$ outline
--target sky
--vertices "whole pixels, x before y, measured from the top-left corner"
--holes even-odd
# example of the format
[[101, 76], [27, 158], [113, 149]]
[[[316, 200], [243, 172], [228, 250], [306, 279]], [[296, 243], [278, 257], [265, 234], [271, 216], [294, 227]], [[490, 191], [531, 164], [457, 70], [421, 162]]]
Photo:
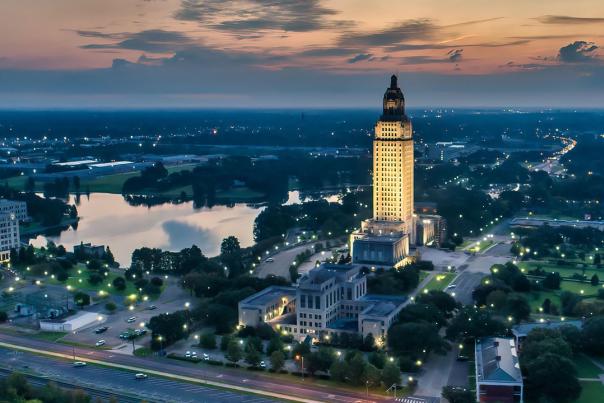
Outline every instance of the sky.
[[382, 95], [392, 73], [397, 74], [408, 105], [419, 107], [523, 107], [604, 108], [604, 2], [600, 0], [407, 0], [403, 1], [359, 0], [2, 0], [0, 19], [0, 108], [138, 108], [142, 107], [269, 108], [379, 107]]

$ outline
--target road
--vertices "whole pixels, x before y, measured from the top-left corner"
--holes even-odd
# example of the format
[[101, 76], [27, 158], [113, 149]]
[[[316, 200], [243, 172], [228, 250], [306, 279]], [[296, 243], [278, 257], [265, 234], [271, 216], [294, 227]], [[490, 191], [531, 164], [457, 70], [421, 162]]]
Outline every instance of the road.
[[[129, 383], [132, 378], [132, 372], [146, 372], [151, 378], [162, 377], [154, 381], [172, 396], [180, 396], [180, 390], [184, 388], [193, 393], [197, 393], [197, 399], [211, 390], [232, 394], [214, 397], [224, 400], [203, 400], [209, 402], [229, 400], [261, 402], [263, 400], [243, 400], [252, 399], [250, 395], [244, 395], [240, 392], [255, 394], [254, 398], [285, 400], [304, 402], [324, 402], [359, 403], [380, 402], [392, 400], [386, 397], [361, 393], [341, 388], [328, 389], [323, 385], [308, 383], [304, 385], [292, 379], [272, 377], [270, 375], [248, 371], [178, 362], [165, 358], [142, 358], [119, 354], [105, 350], [96, 350], [77, 347], [76, 352], [77, 360], [103, 365], [102, 371], [113, 371], [102, 376], [98, 374], [90, 378], [97, 383], [113, 378]], [[16, 350], [31, 349], [36, 354], [52, 355], [48, 359], [54, 362], [70, 360], [73, 352], [72, 347], [55, 343], [4, 334], [0, 334], [0, 348]], [[79, 379], [88, 371], [92, 371], [96, 366], [89, 365], [85, 368], [73, 368], [67, 363], [67, 367], [54, 365], [53, 368], [60, 368], [59, 372], [74, 370], [84, 370], [77, 374]], [[167, 385], [159, 381], [178, 382], [179, 387], [172, 392]], [[130, 378], [117, 376], [115, 371], [123, 372], [123, 370], [130, 370]], [[198, 389], [208, 390], [198, 393]], [[183, 381], [188, 383], [183, 387]]]
[[309, 243], [291, 248], [286, 250], [283, 250], [271, 256], [272, 262], [262, 261], [255, 270], [255, 275], [260, 278], [264, 278], [270, 275], [280, 276], [289, 279], [289, 267], [294, 261], [296, 256], [308, 249], [313, 249], [314, 245], [313, 243]]

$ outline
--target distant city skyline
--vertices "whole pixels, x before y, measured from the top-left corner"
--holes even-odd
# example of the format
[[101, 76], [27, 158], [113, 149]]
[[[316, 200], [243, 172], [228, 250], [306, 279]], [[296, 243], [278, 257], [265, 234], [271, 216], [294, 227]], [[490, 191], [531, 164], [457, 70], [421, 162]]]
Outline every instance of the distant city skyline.
[[597, 107], [604, 106], [604, 3], [596, 0], [487, 2], [476, 0], [375, 1], [315, 0], [135, 0], [131, 1], [105, 0], [35, 2], [31, 0], [6, 0], [0, 18], [0, 108], [159, 107], [247, 108], [252, 107], [372, 107], [386, 77], [395, 72], [412, 108], [423, 106], [466, 107], [494, 106]]

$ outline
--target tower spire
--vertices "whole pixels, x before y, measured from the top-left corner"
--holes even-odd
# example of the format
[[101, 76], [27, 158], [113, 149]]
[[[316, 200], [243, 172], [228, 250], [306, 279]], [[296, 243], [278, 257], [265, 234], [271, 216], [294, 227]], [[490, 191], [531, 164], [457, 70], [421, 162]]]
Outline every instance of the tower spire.
[[405, 104], [404, 95], [398, 85], [397, 75], [393, 74], [390, 80], [390, 87], [386, 91], [383, 98], [383, 112], [382, 119], [389, 120], [405, 120]]

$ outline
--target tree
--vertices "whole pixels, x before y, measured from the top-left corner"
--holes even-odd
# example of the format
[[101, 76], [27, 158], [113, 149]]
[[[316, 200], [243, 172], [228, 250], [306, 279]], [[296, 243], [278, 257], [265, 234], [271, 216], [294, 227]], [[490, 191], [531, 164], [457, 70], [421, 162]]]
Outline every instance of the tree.
[[8, 319], [8, 314], [4, 311], [0, 311], [0, 323], [5, 323]]
[[284, 366], [285, 362], [285, 356], [283, 352], [281, 351], [273, 351], [270, 355], [270, 357], [271, 369], [276, 372], [278, 372], [282, 370]]
[[345, 382], [347, 377], [348, 365], [344, 360], [336, 359], [332, 364], [329, 371], [332, 378], [333, 379], [340, 382]]
[[202, 348], [209, 349], [216, 349], [217, 346], [215, 334], [208, 332], [205, 333], [203, 333], [200, 337], [200, 343], [199, 343]]
[[254, 367], [258, 367], [259, 364], [261, 360], [261, 356], [254, 346], [248, 343], [246, 346], [245, 357], [245, 362], [251, 366]]
[[559, 273], [557, 272], [553, 272], [555, 273], [548, 273], [545, 277], [542, 283], [545, 288], [552, 289], [556, 289], [554, 290], [560, 289], [561, 277]]
[[514, 293], [508, 296], [505, 309], [508, 314], [512, 316], [517, 323], [530, 317], [531, 309], [529, 304], [526, 298], [520, 294]]
[[595, 253], [593, 262], [596, 266], [600, 266], [602, 262], [600, 253], [596, 254]]
[[363, 351], [373, 351], [375, 348], [375, 340], [372, 334], [370, 332], [364, 339], [360, 349]]
[[542, 306], [543, 312], [546, 314], [550, 314], [551, 310], [551, 300], [548, 298], [547, 298], [543, 301]]
[[388, 336], [388, 345], [393, 351], [399, 354], [421, 355], [424, 351], [428, 354], [433, 351], [443, 354], [446, 350], [446, 344], [439, 334], [438, 327], [430, 323], [421, 322], [419, 323], [400, 323], [393, 326], [390, 330]]
[[221, 245], [221, 255], [225, 256], [234, 255], [238, 255], [241, 253], [241, 249], [239, 241], [237, 237], [233, 236], [230, 236], [223, 239]]
[[533, 359], [527, 360], [523, 363], [523, 374], [525, 377], [526, 398], [532, 400], [544, 397], [554, 402], [563, 402], [574, 401], [580, 396], [581, 390], [581, 386], [576, 375], [576, 370], [572, 361], [566, 357], [550, 352], [545, 352]]
[[435, 290], [431, 290], [427, 293], [422, 293], [416, 297], [416, 303], [425, 304], [429, 304], [433, 305], [438, 308], [441, 312], [447, 316], [449, 316], [454, 310], [458, 308], [459, 304], [457, 302], [450, 294], [443, 291]]
[[476, 401], [474, 393], [467, 389], [453, 386], [444, 386], [442, 392], [442, 396], [450, 403], [475, 403]]
[[325, 347], [320, 347], [317, 351], [312, 353], [308, 355], [306, 363], [306, 368], [309, 373], [313, 374], [317, 371], [327, 372], [333, 363], [334, 357], [333, 351], [329, 348]]
[[364, 370], [362, 381], [369, 387], [374, 387], [380, 385], [381, 379], [381, 371], [373, 365], [366, 363]]
[[566, 324], [559, 327], [558, 330], [561, 336], [571, 348], [573, 354], [578, 354], [583, 348], [583, 342], [582, 337], [581, 330], [575, 326], [568, 324]]
[[114, 312], [117, 308], [116, 304], [110, 301], [105, 304], [105, 309], [110, 312]]
[[122, 291], [126, 289], [126, 281], [123, 277], [119, 277], [119, 276], [115, 278], [112, 283], [115, 288], [120, 291]]
[[572, 356], [572, 352], [571, 348], [568, 344], [562, 337], [559, 331], [553, 329], [543, 328], [536, 328], [529, 333], [522, 345], [522, 358], [523, 362], [530, 362], [534, 360], [538, 357], [548, 352], [555, 352], [556, 354], [570, 359]]
[[371, 352], [368, 356], [368, 362], [376, 367], [380, 369], [383, 369], [386, 363], [387, 357], [384, 351], [375, 351]]
[[529, 292], [531, 289], [531, 285], [530, 281], [524, 274], [518, 276], [513, 280], [512, 287], [516, 292]]
[[272, 355], [273, 352], [278, 351], [283, 351], [283, 342], [279, 336], [277, 335], [276, 335], [272, 337], [267, 345], [266, 350], [267, 355]]
[[[188, 323], [188, 312], [182, 311], [183, 310], [170, 313], [165, 313], [152, 317], [146, 326], [152, 331], [152, 342], [151, 347], [155, 350], [172, 344], [188, 335], [188, 332], [184, 325]], [[158, 339], [161, 335], [162, 339], [161, 344]]]
[[220, 344], [220, 350], [226, 352], [229, 344], [232, 339], [233, 338], [229, 335], [224, 335], [221, 337]]
[[364, 379], [365, 369], [368, 364], [366, 362], [361, 353], [357, 352], [352, 355], [352, 356], [347, 362], [347, 368], [346, 375], [347, 379], [351, 384], [358, 385], [364, 383]]
[[458, 339], [464, 337], [476, 338], [503, 334], [505, 330], [505, 326], [502, 322], [491, 317], [491, 313], [487, 310], [466, 306], [452, 319], [446, 331], [447, 338], [452, 339]]
[[599, 278], [597, 274], [594, 274], [591, 278], [591, 280], [590, 281], [592, 286], [598, 286], [599, 284]]
[[387, 362], [382, 370], [381, 375], [381, 380], [384, 387], [388, 388], [394, 384], [399, 385], [401, 382], [401, 375], [400, 370], [396, 364], [392, 362]]
[[98, 273], [94, 273], [94, 272], [89, 275], [88, 282], [92, 285], [96, 285], [100, 284], [103, 280], [103, 276]]
[[225, 357], [234, 364], [236, 364], [242, 357], [242, 352], [239, 344], [237, 340], [233, 339], [229, 341], [226, 352]]
[[90, 304], [90, 297], [88, 294], [81, 292], [76, 292], [74, 295], [74, 301], [80, 308], [82, 307]]
[[585, 350], [590, 353], [597, 355], [604, 355], [604, 316], [596, 316], [588, 319], [584, 324], [582, 330], [582, 339]]

